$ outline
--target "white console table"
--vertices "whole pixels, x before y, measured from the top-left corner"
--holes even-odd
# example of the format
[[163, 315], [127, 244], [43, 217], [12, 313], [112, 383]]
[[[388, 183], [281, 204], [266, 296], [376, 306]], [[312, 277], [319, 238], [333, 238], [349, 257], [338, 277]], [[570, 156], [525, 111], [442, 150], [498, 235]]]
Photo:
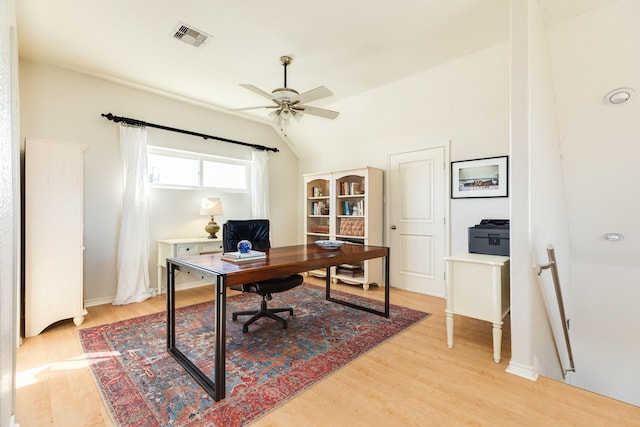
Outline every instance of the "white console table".
[[[157, 267], [158, 275], [157, 280], [158, 294], [162, 294], [162, 285], [163, 269], [166, 269], [166, 258], [206, 254], [209, 253], [218, 253], [223, 251], [223, 246], [222, 239], [211, 239], [204, 237], [196, 237], [194, 238], [182, 238], [158, 240], [158, 260]], [[183, 284], [182, 288], [190, 287]]]
[[446, 273], [447, 281], [447, 304], [446, 311], [447, 343], [449, 348], [453, 347], [454, 314], [460, 315], [491, 322], [493, 326], [493, 341], [494, 361], [499, 364], [501, 356], [501, 345], [503, 320], [510, 309], [509, 257], [469, 253], [465, 253], [445, 258], [447, 267]]

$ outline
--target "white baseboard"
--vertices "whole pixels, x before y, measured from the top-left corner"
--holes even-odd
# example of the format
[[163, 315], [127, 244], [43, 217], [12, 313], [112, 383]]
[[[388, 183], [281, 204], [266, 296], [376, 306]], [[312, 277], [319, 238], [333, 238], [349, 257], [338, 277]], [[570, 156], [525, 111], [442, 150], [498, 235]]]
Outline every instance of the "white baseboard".
[[106, 304], [112, 304], [115, 298], [115, 296], [110, 296], [112, 297], [107, 297], [88, 300], [85, 300], [84, 303], [85, 307], [89, 307], [94, 306]]
[[[112, 304], [116, 296], [111, 296], [107, 297], [93, 299], [84, 301], [85, 307], [89, 307], [94, 306], [106, 304]], [[193, 282], [188, 282], [177, 284], [175, 288], [177, 291], [189, 289], [203, 286], [210, 285], [210, 282], [202, 281], [191, 281]], [[166, 293], [166, 289], [163, 289], [163, 293]], [[153, 288], [154, 292], [158, 289]]]
[[511, 361], [510, 362], [505, 371], [505, 372], [522, 377], [523, 378], [528, 379], [532, 381], [537, 381], [538, 377], [538, 373], [535, 365], [527, 365], [521, 364]]

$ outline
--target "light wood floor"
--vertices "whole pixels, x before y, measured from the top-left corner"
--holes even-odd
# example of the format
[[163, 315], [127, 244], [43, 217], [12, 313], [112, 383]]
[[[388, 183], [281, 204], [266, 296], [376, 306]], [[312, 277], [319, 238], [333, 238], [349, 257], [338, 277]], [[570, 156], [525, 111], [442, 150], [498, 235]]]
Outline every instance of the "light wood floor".
[[[446, 348], [445, 300], [393, 289], [390, 302], [432, 313], [430, 317], [373, 350], [255, 422], [253, 426], [515, 426], [640, 426], [640, 408], [604, 397], [545, 378], [533, 382], [504, 372], [510, 356], [509, 323], [507, 318], [503, 340], [502, 360], [500, 364], [493, 363], [491, 325], [485, 322], [456, 317], [455, 349]], [[75, 327], [70, 320], [54, 325], [38, 336], [26, 339], [17, 352], [17, 402], [16, 421], [23, 427], [66, 426], [112, 426], [92, 376], [83, 358]], [[83, 327], [93, 326], [165, 310], [165, 295], [141, 303], [122, 306], [107, 305], [91, 307]], [[210, 298], [214, 289], [208, 286], [178, 292], [177, 305], [190, 305]], [[382, 299], [383, 289], [374, 287], [367, 291], [351, 286], [337, 286], [342, 290]], [[309, 278], [308, 282], [323, 283], [319, 280]]]

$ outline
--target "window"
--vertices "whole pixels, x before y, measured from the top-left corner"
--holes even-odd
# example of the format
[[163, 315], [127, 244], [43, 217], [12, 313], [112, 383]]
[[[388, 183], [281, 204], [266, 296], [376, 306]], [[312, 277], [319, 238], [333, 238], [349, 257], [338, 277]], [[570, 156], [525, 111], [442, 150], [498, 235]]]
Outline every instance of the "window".
[[164, 148], [148, 146], [148, 163], [149, 179], [152, 187], [161, 188], [182, 188], [186, 189], [211, 188], [244, 192], [249, 190], [250, 161], [234, 159]]
[[174, 186], [195, 187], [199, 186], [199, 160], [197, 159], [152, 153], [148, 153], [148, 167], [150, 178], [150, 183], [159, 186]]
[[202, 187], [219, 187], [240, 190], [247, 189], [247, 173], [248, 169], [246, 165], [226, 163], [216, 161], [202, 160]]

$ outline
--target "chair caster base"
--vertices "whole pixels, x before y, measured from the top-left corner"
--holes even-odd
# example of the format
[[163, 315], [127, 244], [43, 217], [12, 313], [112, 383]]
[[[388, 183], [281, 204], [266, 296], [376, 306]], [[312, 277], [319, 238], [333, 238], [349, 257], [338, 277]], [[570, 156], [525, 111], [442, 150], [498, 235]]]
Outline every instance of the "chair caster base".
[[265, 298], [261, 303], [261, 308], [258, 310], [252, 310], [233, 312], [232, 315], [232, 321], [238, 320], [238, 316], [247, 315], [251, 315], [252, 317], [244, 323], [242, 329], [243, 333], [247, 333], [249, 326], [262, 317], [268, 317], [282, 324], [282, 329], [287, 329], [287, 321], [274, 313], [289, 313], [289, 317], [293, 316], [293, 308], [280, 308], [268, 309]]

